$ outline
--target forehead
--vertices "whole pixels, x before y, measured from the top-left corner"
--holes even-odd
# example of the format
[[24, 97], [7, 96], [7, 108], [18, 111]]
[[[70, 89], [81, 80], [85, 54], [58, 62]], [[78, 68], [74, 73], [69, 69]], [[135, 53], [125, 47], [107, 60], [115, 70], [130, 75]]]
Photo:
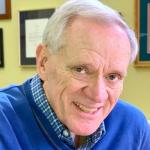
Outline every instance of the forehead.
[[86, 18], [77, 18], [70, 24], [66, 31], [65, 37], [65, 41], [66, 45], [65, 45], [63, 53], [65, 54], [65, 56], [72, 60], [78, 59], [78, 61], [82, 61], [84, 59], [88, 61], [92, 61], [98, 59], [103, 59], [107, 60], [109, 58], [118, 60], [123, 59], [122, 56], [127, 57], [125, 56], [129, 57], [130, 53], [130, 43], [128, 38], [125, 32], [119, 25], [112, 23], [113, 24], [100, 23], [94, 20], [90, 20]]

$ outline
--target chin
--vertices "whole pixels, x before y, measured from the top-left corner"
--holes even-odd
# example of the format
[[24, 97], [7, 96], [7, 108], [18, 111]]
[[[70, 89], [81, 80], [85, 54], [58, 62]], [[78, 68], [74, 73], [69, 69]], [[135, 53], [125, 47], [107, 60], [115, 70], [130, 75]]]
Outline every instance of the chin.
[[73, 132], [75, 135], [86, 136], [93, 134], [99, 127], [99, 125], [95, 126], [96, 125], [92, 123], [92, 125], [86, 124], [87, 125], [78, 123], [78, 125], [77, 126], [73, 126], [70, 128], [71, 132]]

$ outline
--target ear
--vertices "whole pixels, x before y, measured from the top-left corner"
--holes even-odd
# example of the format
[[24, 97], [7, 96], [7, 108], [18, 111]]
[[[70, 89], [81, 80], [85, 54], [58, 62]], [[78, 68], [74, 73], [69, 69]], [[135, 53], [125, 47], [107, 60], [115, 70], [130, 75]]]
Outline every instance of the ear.
[[36, 53], [36, 65], [37, 71], [40, 77], [43, 81], [46, 80], [46, 68], [48, 67], [46, 67], [48, 63], [48, 52], [47, 47], [41, 44], [37, 46]]

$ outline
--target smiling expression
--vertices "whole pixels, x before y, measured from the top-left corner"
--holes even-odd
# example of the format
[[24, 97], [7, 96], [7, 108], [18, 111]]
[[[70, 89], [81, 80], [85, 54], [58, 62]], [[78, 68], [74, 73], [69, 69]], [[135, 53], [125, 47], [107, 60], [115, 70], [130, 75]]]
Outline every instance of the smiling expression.
[[123, 82], [126, 75], [130, 57], [130, 45], [129, 40], [126, 34], [120, 26], [114, 23], [110, 25], [105, 23], [101, 23], [88, 19], [77, 17], [71, 24], [67, 29], [65, 33], [65, 46], [61, 50], [56, 53], [49, 52], [44, 46], [39, 46], [37, 53], [37, 66], [39, 74], [41, 78], [44, 82], [43, 86], [49, 103], [62, 123], [68, 127], [70, 131], [77, 135], [83, 135], [81, 136], [89, 135], [96, 131], [100, 124], [107, 116], [111, 111], [115, 105], [122, 91], [123, 86]]

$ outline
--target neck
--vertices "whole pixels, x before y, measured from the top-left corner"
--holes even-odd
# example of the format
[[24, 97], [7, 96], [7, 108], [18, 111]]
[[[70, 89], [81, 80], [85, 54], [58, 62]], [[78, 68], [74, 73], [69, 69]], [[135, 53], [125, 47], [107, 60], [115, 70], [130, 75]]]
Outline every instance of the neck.
[[76, 146], [77, 147], [78, 147], [86, 142], [86, 137], [84, 136], [74, 135], [72, 132], [72, 137]]

